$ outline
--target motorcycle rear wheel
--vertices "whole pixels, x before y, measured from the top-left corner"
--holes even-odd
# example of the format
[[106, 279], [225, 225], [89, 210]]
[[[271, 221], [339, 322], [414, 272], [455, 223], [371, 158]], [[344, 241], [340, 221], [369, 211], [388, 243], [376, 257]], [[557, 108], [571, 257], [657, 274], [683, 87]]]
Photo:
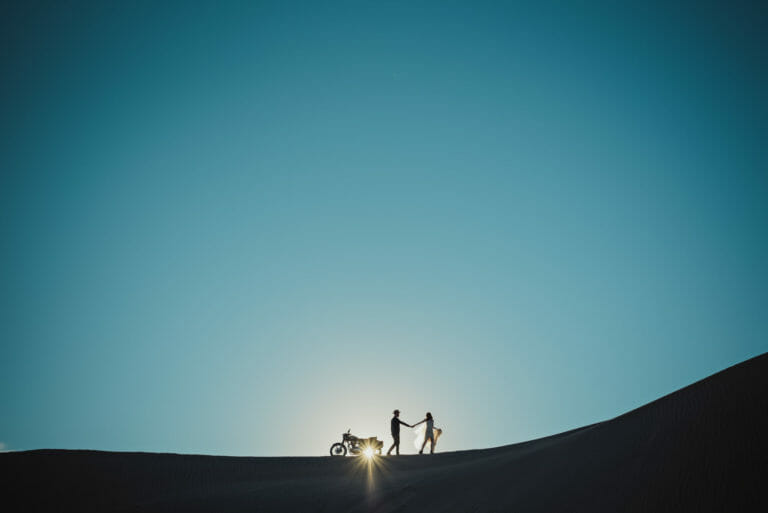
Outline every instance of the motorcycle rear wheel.
[[330, 455], [333, 456], [346, 456], [347, 452], [347, 448], [341, 443], [337, 442], [332, 445], [330, 449]]

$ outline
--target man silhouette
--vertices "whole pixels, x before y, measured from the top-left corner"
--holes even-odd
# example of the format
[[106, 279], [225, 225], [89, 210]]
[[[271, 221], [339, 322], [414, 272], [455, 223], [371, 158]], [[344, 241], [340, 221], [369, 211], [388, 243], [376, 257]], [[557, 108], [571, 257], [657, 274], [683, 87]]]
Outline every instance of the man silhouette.
[[393, 413], [393, 417], [391, 420], [391, 432], [393, 440], [394, 440], [392, 445], [387, 452], [388, 457], [391, 453], [392, 449], [396, 449], [396, 455], [399, 455], [400, 437], [400, 424], [407, 425], [405, 426], [411, 427], [410, 425], [400, 420], [399, 417], [400, 411], [396, 409]]

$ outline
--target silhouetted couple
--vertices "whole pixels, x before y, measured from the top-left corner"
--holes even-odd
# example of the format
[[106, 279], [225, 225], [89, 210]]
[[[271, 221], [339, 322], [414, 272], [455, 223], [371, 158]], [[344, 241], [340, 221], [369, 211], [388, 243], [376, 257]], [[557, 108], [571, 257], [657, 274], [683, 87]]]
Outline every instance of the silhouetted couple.
[[411, 425], [399, 419], [400, 411], [396, 409], [393, 413], [393, 417], [391, 420], [391, 431], [393, 442], [387, 453], [388, 457], [391, 453], [392, 449], [396, 449], [396, 455], [399, 455], [400, 437], [400, 424], [410, 427], [414, 427], [426, 422], [425, 437], [419, 454], [423, 454], [423, 451], [428, 441], [431, 442], [430, 449], [430, 453], [434, 453], [434, 449], [436, 441], [434, 426], [434, 421], [431, 413], [427, 411], [425, 419], [413, 425]]

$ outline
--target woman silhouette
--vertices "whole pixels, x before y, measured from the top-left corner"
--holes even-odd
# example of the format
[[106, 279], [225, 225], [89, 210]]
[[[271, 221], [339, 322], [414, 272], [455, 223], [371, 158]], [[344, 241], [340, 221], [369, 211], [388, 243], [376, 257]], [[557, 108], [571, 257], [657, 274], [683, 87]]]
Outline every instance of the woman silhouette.
[[430, 453], [433, 454], [436, 441], [434, 433], [434, 422], [431, 412], [426, 412], [426, 418], [411, 427], [415, 427], [422, 423], [426, 422], [426, 428], [423, 443], [419, 452], [419, 454], [423, 454], [424, 448], [429, 440], [430, 444]]

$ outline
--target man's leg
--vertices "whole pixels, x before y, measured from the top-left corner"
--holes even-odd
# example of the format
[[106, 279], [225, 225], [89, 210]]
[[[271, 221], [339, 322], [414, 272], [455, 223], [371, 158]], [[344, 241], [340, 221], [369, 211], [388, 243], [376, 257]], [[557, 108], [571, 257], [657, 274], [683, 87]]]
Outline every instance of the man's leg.
[[390, 455], [392, 450], [396, 448], [396, 454], [399, 455], [399, 445], [400, 441], [399, 439], [399, 435], [394, 435], [393, 433], [393, 442], [392, 446], [388, 449], [387, 455]]

